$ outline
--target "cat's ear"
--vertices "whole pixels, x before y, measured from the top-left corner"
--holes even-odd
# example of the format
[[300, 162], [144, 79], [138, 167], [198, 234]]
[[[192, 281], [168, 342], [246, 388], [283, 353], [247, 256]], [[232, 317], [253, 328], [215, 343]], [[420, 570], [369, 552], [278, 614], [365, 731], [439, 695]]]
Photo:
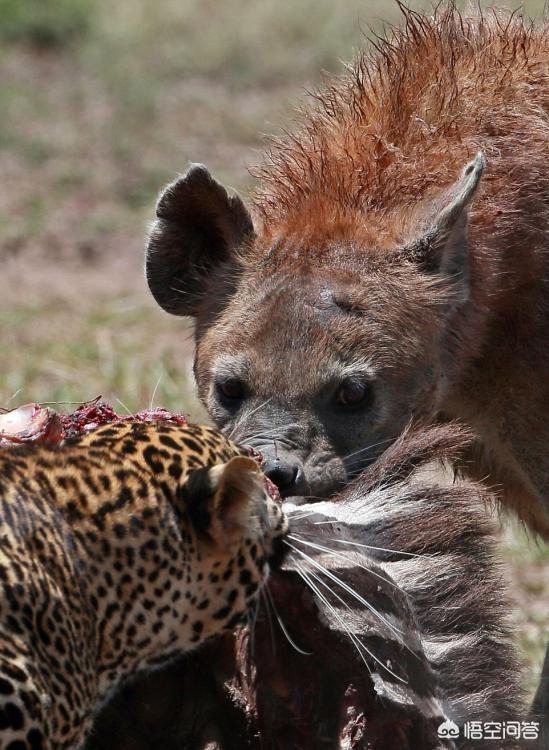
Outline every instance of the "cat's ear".
[[257, 462], [249, 457], [237, 456], [225, 463], [193, 471], [179, 491], [193, 527], [198, 535], [229, 551], [239, 544], [249, 531], [252, 531], [251, 525], [257, 523], [261, 508], [266, 496], [263, 474]]
[[263, 475], [256, 461], [247, 457], [235, 457], [225, 464], [212, 468], [209, 473], [214, 489], [212, 502], [210, 535], [219, 544], [229, 549], [242, 539], [250, 528], [250, 522], [256, 523], [258, 509], [265, 498], [266, 494]]

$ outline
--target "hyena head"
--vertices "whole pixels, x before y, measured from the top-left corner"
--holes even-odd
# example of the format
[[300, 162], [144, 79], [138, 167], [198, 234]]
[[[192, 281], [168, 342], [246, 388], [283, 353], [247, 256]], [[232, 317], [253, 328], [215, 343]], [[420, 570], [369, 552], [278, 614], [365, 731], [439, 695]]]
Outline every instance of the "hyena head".
[[255, 231], [250, 215], [238, 195], [231, 195], [199, 164], [166, 188], [157, 205], [157, 219], [149, 239], [146, 268], [148, 284], [159, 305], [172, 314], [194, 316], [196, 323], [195, 371], [200, 397], [215, 422], [237, 441], [260, 447], [266, 458], [265, 472], [278, 484], [283, 495], [328, 496], [374, 459], [401, 431], [411, 418], [428, 416], [437, 408], [455, 377], [456, 317], [466, 313], [469, 285], [467, 242], [467, 211], [485, 164], [480, 154], [464, 170], [458, 181], [434, 199], [399, 217], [371, 216], [368, 221], [348, 213], [303, 216], [298, 223]]

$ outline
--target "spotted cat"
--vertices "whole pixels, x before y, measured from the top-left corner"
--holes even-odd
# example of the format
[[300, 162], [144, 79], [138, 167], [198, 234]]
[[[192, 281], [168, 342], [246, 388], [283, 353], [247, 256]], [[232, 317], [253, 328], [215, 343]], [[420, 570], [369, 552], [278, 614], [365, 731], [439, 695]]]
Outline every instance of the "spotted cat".
[[2, 450], [0, 456], [0, 745], [5, 750], [56, 750], [78, 748], [86, 737], [95, 710], [125, 677], [143, 668], [155, 667], [201, 644], [208, 637], [234, 627], [255, 600], [268, 572], [278, 538], [284, 535], [286, 524], [280, 505], [268, 494], [258, 463], [217, 431], [203, 426], [134, 422], [104, 426], [88, 435], [65, 442], [61, 448], [33, 447]]

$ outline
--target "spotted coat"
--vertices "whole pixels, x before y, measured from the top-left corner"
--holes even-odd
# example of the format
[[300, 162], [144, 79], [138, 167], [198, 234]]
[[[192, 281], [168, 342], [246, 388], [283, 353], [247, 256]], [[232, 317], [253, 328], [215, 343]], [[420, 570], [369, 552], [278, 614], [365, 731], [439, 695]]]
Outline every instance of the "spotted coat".
[[59, 750], [79, 747], [87, 734], [94, 712], [123, 678], [143, 668], [156, 666], [233, 626], [253, 604], [267, 575], [276, 537], [282, 535], [286, 524], [279, 505], [268, 495], [257, 463], [218, 432], [205, 426], [135, 423], [106, 426], [55, 449], [40, 447], [5, 449], [0, 454], [0, 748], [7, 750]]

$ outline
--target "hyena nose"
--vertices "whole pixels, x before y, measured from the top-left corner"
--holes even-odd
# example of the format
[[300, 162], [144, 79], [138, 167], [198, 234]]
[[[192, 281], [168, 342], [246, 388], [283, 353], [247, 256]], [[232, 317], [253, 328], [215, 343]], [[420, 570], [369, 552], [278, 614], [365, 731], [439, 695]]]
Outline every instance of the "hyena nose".
[[296, 487], [300, 471], [298, 464], [288, 460], [282, 459], [278, 457], [271, 458], [267, 456], [262, 467], [265, 474], [278, 487], [282, 494], [287, 496], [292, 494], [292, 489]]

